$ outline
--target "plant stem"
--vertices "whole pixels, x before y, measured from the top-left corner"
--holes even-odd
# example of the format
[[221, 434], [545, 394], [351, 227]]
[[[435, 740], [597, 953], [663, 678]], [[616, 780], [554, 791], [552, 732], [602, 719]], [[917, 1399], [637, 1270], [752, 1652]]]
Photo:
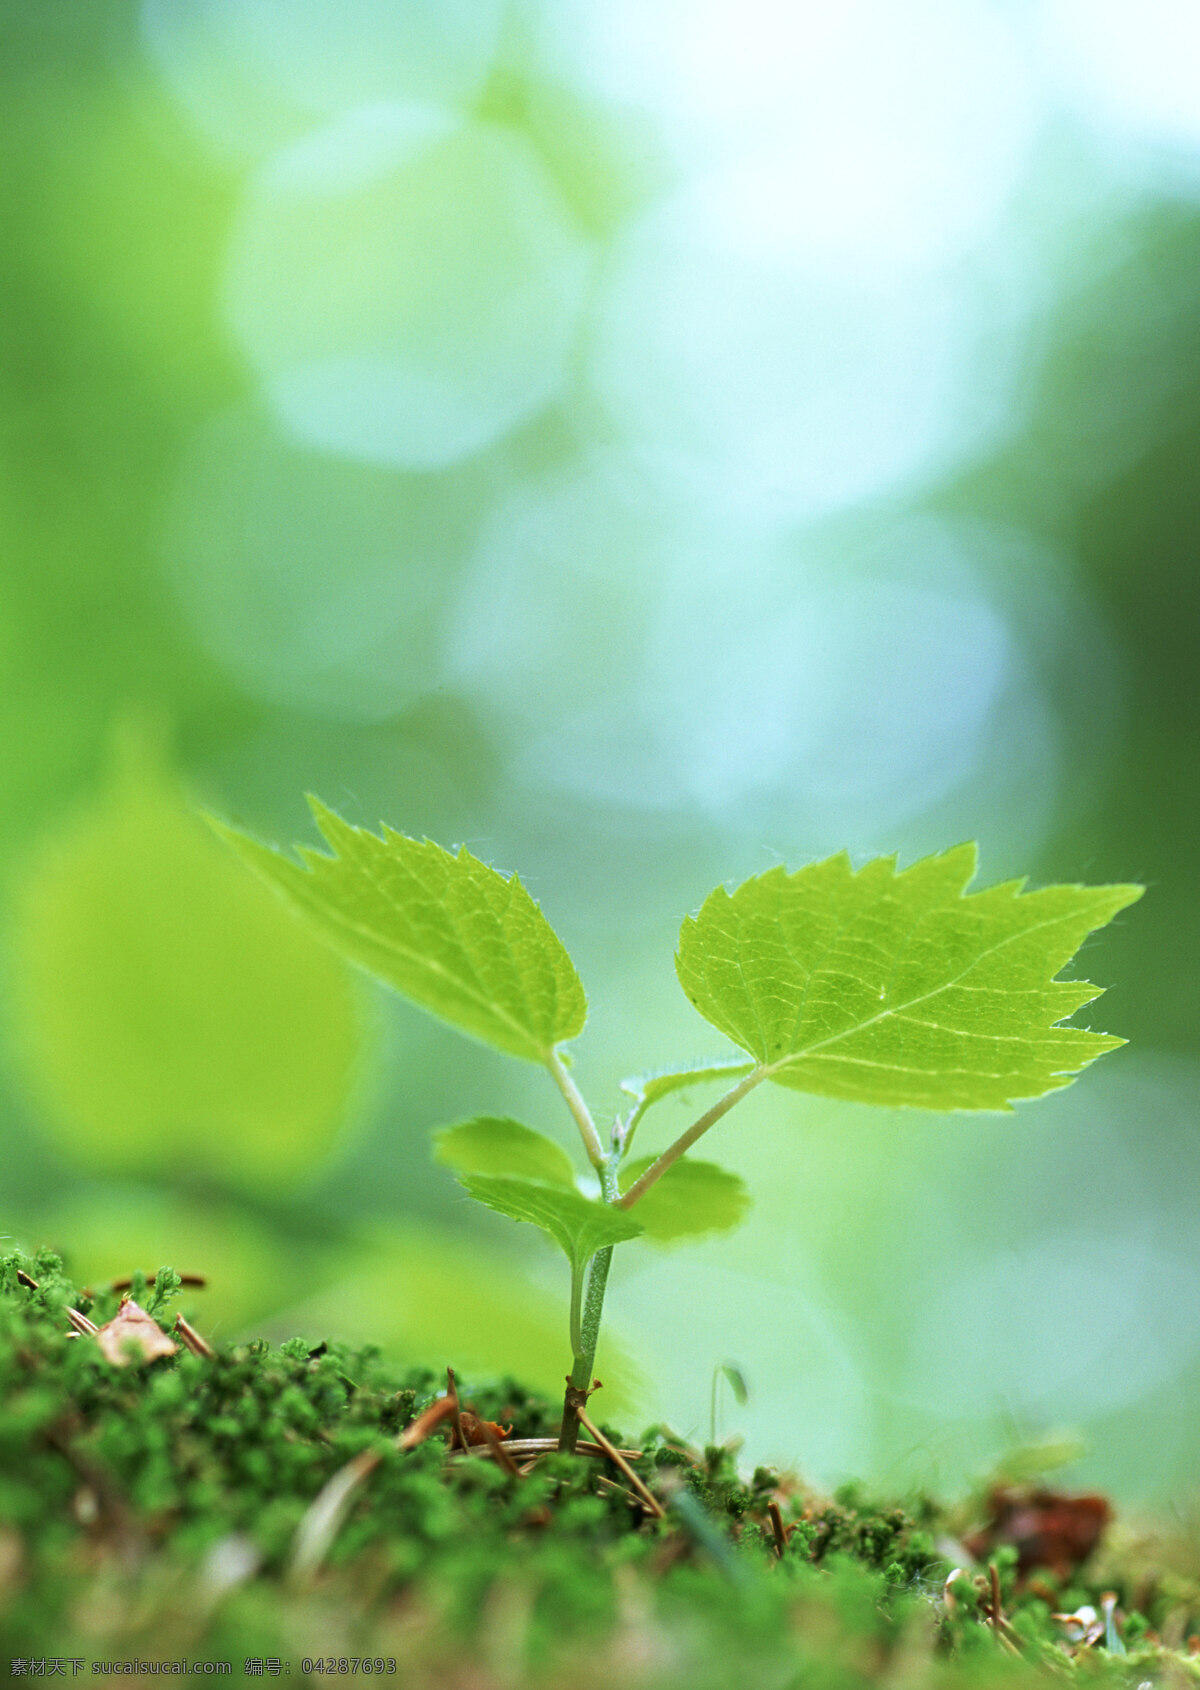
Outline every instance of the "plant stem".
[[605, 1157], [603, 1147], [591, 1115], [586, 1103], [570, 1076], [555, 1048], [551, 1048], [546, 1057], [546, 1065], [559, 1088], [579, 1129], [587, 1156], [594, 1167], [601, 1172]]
[[[579, 1411], [586, 1405], [598, 1341], [606, 1287], [613, 1251], [611, 1245], [596, 1252], [591, 1259], [581, 1321], [579, 1314], [579, 1294], [582, 1283], [582, 1268], [572, 1276], [572, 1333], [573, 1367], [567, 1381], [559, 1440], [559, 1450], [574, 1454], [579, 1430]], [[612, 1203], [617, 1195], [617, 1156], [602, 1157], [600, 1167], [603, 1198]]]
[[570, 1336], [573, 1355], [577, 1360], [583, 1356], [584, 1348], [581, 1326], [581, 1309], [586, 1271], [586, 1263], [572, 1263], [570, 1315]]
[[585, 1371], [589, 1373], [593, 1365], [598, 1342], [601, 1319], [608, 1275], [614, 1247], [610, 1245], [598, 1251], [592, 1260], [582, 1318], [581, 1353], [586, 1365]]
[[691, 1125], [641, 1176], [624, 1194], [613, 1199], [618, 1207], [629, 1208], [718, 1120], [769, 1074], [769, 1068], [761, 1064], [723, 1096]]
[[638, 1126], [643, 1116], [649, 1107], [648, 1103], [643, 1099], [636, 1104], [622, 1128], [620, 1137], [622, 1153], [627, 1154]]

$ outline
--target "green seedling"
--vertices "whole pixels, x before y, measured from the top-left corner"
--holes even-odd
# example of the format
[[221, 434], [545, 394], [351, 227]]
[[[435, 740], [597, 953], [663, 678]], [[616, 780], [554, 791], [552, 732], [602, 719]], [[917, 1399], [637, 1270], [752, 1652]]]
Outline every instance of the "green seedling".
[[[1142, 887], [1058, 885], [1028, 892], [1018, 880], [968, 894], [976, 869], [977, 847], [967, 843], [898, 871], [895, 858], [877, 858], [856, 871], [844, 853], [794, 871], [775, 867], [730, 891], [718, 887], [683, 925], [675, 969], [691, 1004], [737, 1049], [731, 1058], [622, 1082], [630, 1103], [603, 1137], [569, 1070], [565, 1047], [583, 1031], [588, 1003], [571, 957], [517, 876], [502, 875], [461, 848], [455, 853], [387, 829], [375, 836], [312, 800], [313, 814], [332, 854], [300, 847], [299, 862], [219, 822], [217, 831], [335, 947], [421, 1007], [506, 1055], [545, 1066], [573, 1119], [592, 1173], [589, 1192], [559, 1144], [509, 1117], [480, 1117], [439, 1131], [433, 1152], [473, 1198], [502, 1214], [541, 1228], [563, 1249], [570, 1265], [570, 1366], [559, 1445], [573, 1451], [588, 1394], [613, 1248], [639, 1236], [660, 1242], [733, 1228], [750, 1201], [738, 1175], [688, 1153], [727, 1112], [762, 1083], [854, 1102], [942, 1111], [1001, 1111], [1069, 1084], [1088, 1063], [1125, 1041], [1062, 1022], [1101, 992], [1088, 982], [1055, 978], [1088, 936], [1141, 895]], [[709, 1084], [726, 1087], [714, 1102], [657, 1157], [632, 1157], [635, 1136], [647, 1111], [675, 1091]]]

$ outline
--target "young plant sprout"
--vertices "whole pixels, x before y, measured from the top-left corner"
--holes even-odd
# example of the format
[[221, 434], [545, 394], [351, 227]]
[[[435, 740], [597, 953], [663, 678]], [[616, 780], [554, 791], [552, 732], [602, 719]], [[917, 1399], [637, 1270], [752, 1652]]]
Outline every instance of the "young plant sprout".
[[[559, 1447], [573, 1451], [589, 1391], [613, 1247], [641, 1235], [660, 1242], [735, 1227], [749, 1206], [748, 1192], [737, 1175], [688, 1153], [739, 1100], [763, 1083], [850, 1101], [942, 1111], [1001, 1111], [1069, 1084], [1087, 1064], [1124, 1040], [1060, 1023], [1101, 992], [1088, 982], [1055, 978], [1089, 935], [1142, 895], [1140, 885], [1060, 885], [1029, 892], [1016, 880], [969, 894], [977, 847], [965, 843], [899, 871], [894, 857], [875, 859], [856, 871], [844, 853], [791, 873], [775, 867], [729, 892], [719, 887], [683, 925], [675, 970], [692, 1005], [738, 1049], [730, 1059], [622, 1082], [631, 1103], [604, 1138], [571, 1076], [564, 1047], [582, 1032], [588, 1003], [567, 950], [517, 876], [504, 876], [461, 848], [455, 853], [384, 828], [379, 837], [309, 800], [331, 854], [300, 847], [299, 862], [219, 822], [216, 829], [340, 951], [429, 1012], [502, 1053], [544, 1066], [570, 1112], [600, 1192], [586, 1195], [564, 1150], [551, 1139], [510, 1118], [482, 1116], [439, 1131], [434, 1151], [474, 1199], [505, 1215], [540, 1227], [564, 1250], [571, 1268], [569, 1371]], [[630, 1155], [642, 1117], [671, 1092], [709, 1082], [727, 1086], [718, 1099], [657, 1157]]]

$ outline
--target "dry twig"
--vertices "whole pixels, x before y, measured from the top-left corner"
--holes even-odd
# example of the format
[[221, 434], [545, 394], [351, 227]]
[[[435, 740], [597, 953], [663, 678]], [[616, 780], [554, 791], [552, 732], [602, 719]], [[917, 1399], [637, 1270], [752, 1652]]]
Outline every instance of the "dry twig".
[[468, 1440], [464, 1434], [455, 1376], [453, 1369], [448, 1366], [446, 1370], [447, 1374], [447, 1396], [451, 1405], [451, 1415], [454, 1427], [455, 1439], [459, 1447], [467, 1447]]
[[474, 1417], [475, 1423], [484, 1436], [487, 1446], [492, 1457], [502, 1469], [512, 1476], [519, 1476], [520, 1470], [505, 1446], [505, 1442], [498, 1436], [491, 1423], [479, 1417]]
[[452, 1416], [455, 1405], [449, 1397], [444, 1396], [431, 1403], [396, 1439], [398, 1449], [406, 1453], [417, 1447], [428, 1438], [437, 1427]]
[[658, 1500], [634, 1471], [622, 1454], [590, 1420], [585, 1411], [581, 1407], [578, 1411], [579, 1421], [590, 1433], [605, 1455], [614, 1463], [630, 1482], [646, 1509], [656, 1518], [665, 1518], [665, 1512]]
[[209, 1359], [214, 1359], [216, 1352], [181, 1314], [177, 1314], [173, 1328], [178, 1333], [184, 1344], [191, 1353]]

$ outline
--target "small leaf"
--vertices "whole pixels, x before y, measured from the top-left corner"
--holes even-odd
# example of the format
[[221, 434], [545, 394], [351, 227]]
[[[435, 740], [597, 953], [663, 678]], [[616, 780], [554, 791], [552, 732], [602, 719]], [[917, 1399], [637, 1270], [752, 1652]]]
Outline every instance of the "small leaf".
[[754, 1057], [778, 1084], [831, 1097], [940, 1110], [1009, 1109], [1012, 1100], [1033, 1097], [1069, 1084], [1083, 1066], [1125, 1041], [1058, 1023], [1101, 992], [1086, 982], [1054, 979], [1088, 935], [1142, 895], [1141, 886], [1054, 886], [1026, 893], [1020, 880], [965, 895], [976, 868], [976, 847], [968, 844], [920, 861], [898, 874], [894, 858], [878, 858], [854, 873], [845, 853], [790, 874], [780, 867], [748, 881], [731, 894], [719, 887], [683, 926], [676, 966], [683, 989], [702, 1015]]
[[752, 1072], [755, 1063], [732, 1059], [704, 1064], [684, 1070], [651, 1073], [626, 1079], [621, 1082], [621, 1090], [636, 1099], [639, 1114], [666, 1096], [694, 1085], [722, 1081], [730, 1084]]
[[556, 1142], [512, 1119], [483, 1116], [440, 1129], [434, 1135], [433, 1159], [458, 1173], [527, 1178], [574, 1190], [574, 1171], [568, 1155]]
[[460, 1183], [478, 1201], [515, 1220], [534, 1224], [548, 1234], [566, 1253], [574, 1271], [582, 1267], [597, 1250], [632, 1238], [644, 1231], [640, 1221], [614, 1206], [590, 1199], [576, 1191], [522, 1179], [461, 1174]]
[[506, 877], [472, 856], [463, 846], [455, 854], [430, 841], [416, 841], [384, 827], [382, 837], [348, 823], [312, 797], [311, 809], [333, 855], [299, 847], [303, 868], [282, 853], [214, 819], [215, 829], [269, 882], [310, 919], [328, 942], [424, 1009], [492, 1047], [529, 1061], [544, 1062], [555, 1045], [581, 1032], [587, 1010], [585, 994], [567, 951], [517, 876]]
[[[626, 1213], [636, 1214], [650, 1240], [666, 1242], [710, 1232], [733, 1230], [742, 1221], [752, 1201], [741, 1177], [713, 1163], [684, 1157], [672, 1164]], [[624, 1192], [653, 1164], [654, 1156], [634, 1160], [621, 1169], [620, 1186]]]
[[744, 1407], [749, 1403], [749, 1389], [744, 1374], [738, 1366], [731, 1362], [719, 1363], [719, 1371], [725, 1378], [729, 1385], [737, 1404]]

